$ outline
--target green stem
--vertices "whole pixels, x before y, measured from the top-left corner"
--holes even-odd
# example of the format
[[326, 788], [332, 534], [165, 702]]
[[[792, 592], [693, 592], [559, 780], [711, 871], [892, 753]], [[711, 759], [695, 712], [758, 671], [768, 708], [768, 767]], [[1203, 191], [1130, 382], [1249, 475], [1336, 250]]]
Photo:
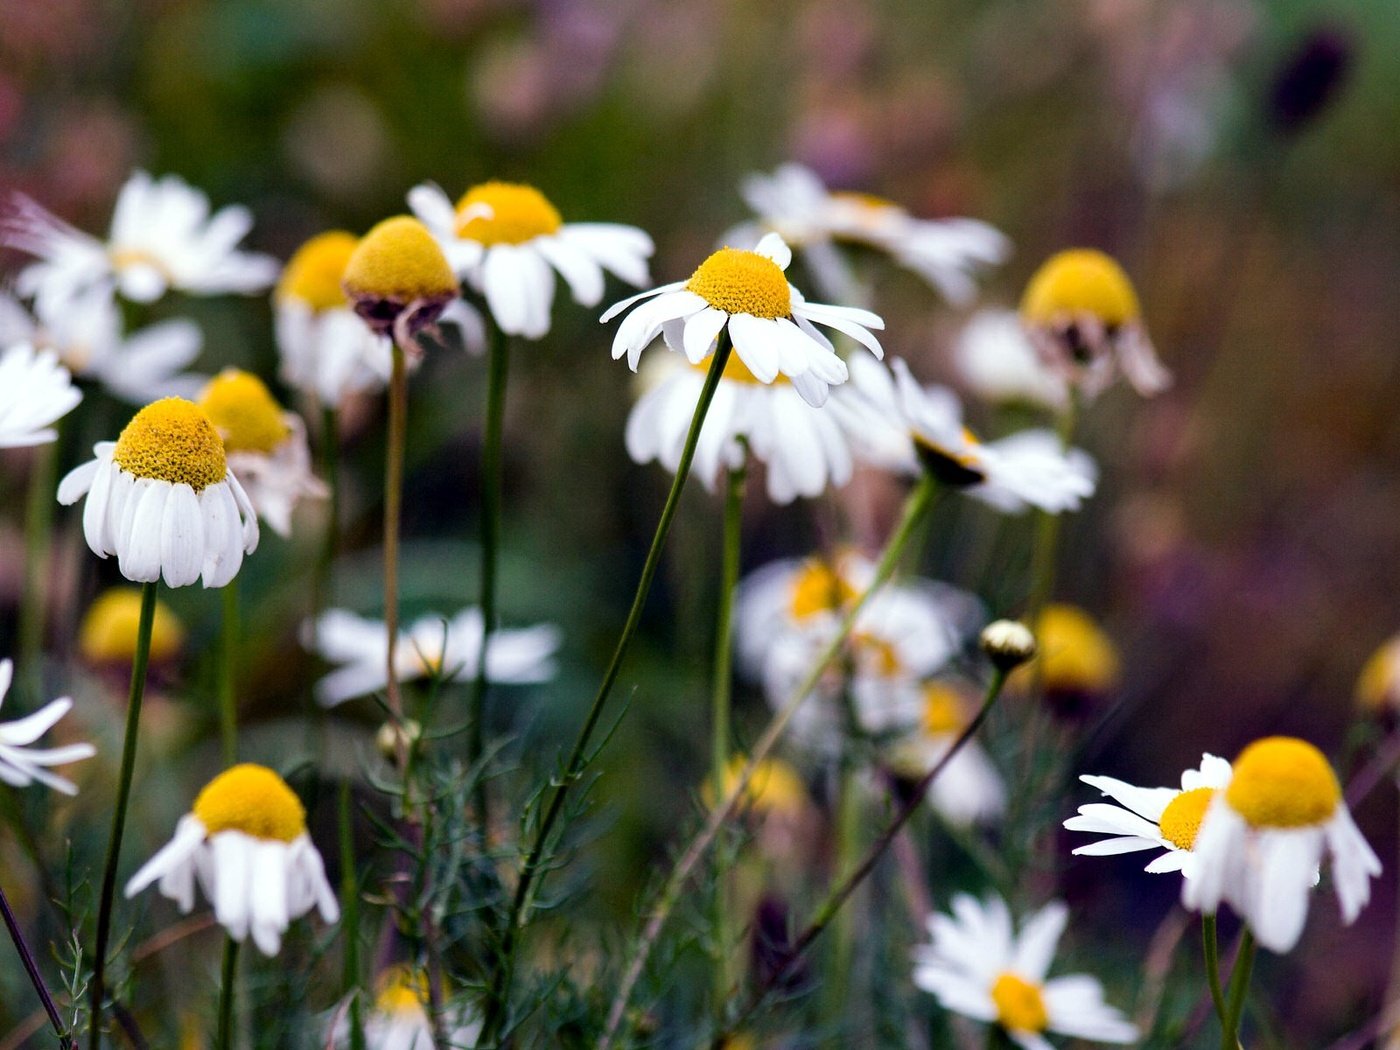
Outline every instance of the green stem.
[[721, 333], [695, 409], [680, 460], [639, 578], [633, 601], [608, 666], [526, 855], [504, 928], [497, 963], [491, 975], [481, 1045], [493, 1045], [504, 1018], [512, 978], [517, 930], [524, 918], [547, 845], [569, 789], [579, 780], [589, 759], [587, 749], [637, 627], [690, 471], [703, 423], [733, 347], [725, 333]]
[[99, 1050], [101, 1043], [101, 1021], [105, 990], [105, 970], [120, 853], [134, 769], [141, 707], [144, 692], [158, 585], [158, 580], [143, 584], [136, 648], [132, 670], [118, 789], [100, 891], [94, 955], [94, 968], [89, 992], [90, 1010], [89, 1047], [93, 1050]]
[[1216, 914], [1202, 914], [1202, 931], [1203, 949], [1206, 974], [1212, 1001], [1218, 1019], [1224, 1022], [1226, 1017], [1226, 1009], [1224, 995], [1220, 980], [1218, 939]]
[[343, 992], [350, 996], [349, 1008], [350, 1040], [351, 1050], [366, 1050], [361, 1004], [359, 992], [361, 980], [359, 949], [359, 892], [353, 830], [352, 783], [347, 776], [340, 784], [338, 802], [340, 862], [341, 866], [341, 894], [343, 910], [342, 930], [345, 938], [343, 981]]
[[221, 600], [222, 609], [221, 644], [218, 690], [223, 761], [226, 767], [231, 767], [237, 760], [237, 676], [240, 637], [238, 580], [236, 576], [222, 589]]
[[1239, 1031], [1247, 996], [1257, 945], [1247, 926], [1242, 935], [1241, 944], [1230, 981], [1228, 1007], [1222, 1025], [1222, 1050], [1239, 1050]]
[[[388, 401], [388, 441], [386, 453], [383, 540], [385, 625], [387, 636], [386, 657], [387, 667], [386, 702], [396, 729], [403, 726], [404, 715], [396, 663], [399, 628], [399, 595], [398, 590], [399, 542], [404, 460], [406, 441], [407, 391], [405, 351], [395, 340], [392, 347], [392, 362]], [[396, 733], [399, 769], [407, 770], [406, 748], [402, 733]]]
[[217, 1050], [233, 1050], [232, 1024], [239, 943], [230, 936], [225, 938], [222, 968], [217, 1044]]
[[[825, 985], [826, 1030], [850, 1038], [855, 1033], [841, 1030], [849, 1017], [847, 1010], [849, 980], [854, 959], [856, 930], [853, 911], [845, 910], [835, 916], [834, 940]], [[836, 871], [845, 871], [855, 863], [858, 856], [861, 822], [861, 812], [858, 770], [850, 760], [843, 760], [839, 776], [836, 829]]]
[[56, 441], [36, 449], [33, 471], [29, 484], [25, 518], [25, 557], [19, 623], [19, 664], [23, 674], [25, 706], [42, 703], [42, 655], [47, 599], [46, 579], [51, 542], [55, 481], [59, 453]]

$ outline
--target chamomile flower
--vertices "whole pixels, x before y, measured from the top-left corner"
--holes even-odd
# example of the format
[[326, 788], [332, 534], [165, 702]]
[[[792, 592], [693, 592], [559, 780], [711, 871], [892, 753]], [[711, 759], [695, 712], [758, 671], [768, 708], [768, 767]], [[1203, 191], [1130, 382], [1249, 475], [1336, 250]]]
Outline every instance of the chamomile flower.
[[36, 350], [33, 346], [21, 343], [11, 346], [0, 355], [0, 448], [28, 447], [53, 442], [58, 436], [52, 425], [71, 410], [82, 400], [82, 394], [73, 384], [69, 372], [60, 365], [52, 352]]
[[250, 935], [263, 955], [274, 956], [291, 921], [316, 909], [327, 924], [339, 921], [339, 906], [325, 873], [322, 859], [307, 831], [303, 805], [289, 786], [274, 771], [251, 763], [232, 767], [215, 778], [198, 794], [191, 812], [180, 818], [173, 839], [158, 851], [129, 881], [124, 892], [129, 899], [154, 883], [187, 914], [194, 907], [196, 880], [214, 907], [216, 919], [235, 941], [242, 942]]
[[[330, 663], [341, 665], [318, 682], [314, 691], [319, 702], [327, 707], [381, 690], [387, 685], [387, 635], [384, 623], [336, 608], [322, 614], [311, 629], [308, 646]], [[396, 672], [400, 683], [435, 676], [450, 682], [472, 681], [476, 677], [483, 623], [479, 609], [471, 606], [450, 619], [433, 615], [421, 617], [400, 633], [396, 651]], [[488, 679], [497, 685], [541, 683], [550, 680], [555, 674], [554, 656], [561, 642], [559, 629], [546, 623], [529, 628], [491, 631], [486, 652]]]
[[[971, 720], [972, 707], [963, 691], [944, 681], [935, 680], [911, 686], [918, 693], [921, 705], [920, 716], [914, 729], [891, 748], [888, 761], [895, 773], [910, 780], [919, 780], [942, 760]], [[1003, 779], [984, 748], [976, 740], [968, 739], [929, 786], [927, 800], [930, 806], [952, 825], [962, 826], [992, 822], [1002, 815], [1006, 804], [1006, 789]]]
[[[795, 768], [781, 759], [768, 757], [757, 763], [740, 801], [742, 810], [760, 817], [771, 815], [782, 817], [796, 817], [808, 803], [809, 797], [805, 783]], [[724, 772], [721, 798], [727, 797], [735, 788], [748, 761], [748, 756], [736, 753], [727, 763]], [[713, 807], [716, 802], [713, 780], [707, 778], [702, 789], [702, 796], [706, 804]]]
[[992, 896], [982, 901], [961, 893], [952, 900], [952, 914], [936, 914], [927, 921], [932, 943], [915, 947], [913, 981], [918, 987], [935, 995], [944, 1008], [985, 1023], [998, 1025], [1022, 1050], [1051, 1050], [1047, 1032], [1098, 1042], [1123, 1044], [1137, 1041], [1139, 1032], [1120, 1011], [1104, 1003], [1102, 986], [1095, 978], [1083, 974], [1047, 979], [1057, 945], [1067, 923], [1068, 911], [1063, 902], [1052, 902], [1028, 918], [1016, 931], [1005, 901]]
[[759, 383], [772, 383], [780, 374], [787, 377], [807, 403], [819, 407], [825, 402], [829, 387], [847, 381], [847, 366], [814, 324], [841, 331], [881, 358], [883, 350], [870, 329], [882, 329], [885, 323], [870, 311], [807, 302], [783, 274], [791, 261], [791, 250], [776, 233], [765, 236], [753, 251], [723, 248], [706, 259], [686, 281], [667, 284], [614, 304], [600, 318], [604, 323], [624, 311], [631, 310], [619, 326], [611, 348], [614, 360], [625, 356], [635, 372], [642, 352], [661, 333], [671, 348], [684, 353], [692, 364], [699, 364], [714, 350], [718, 336], [727, 331], [735, 353]]
[[313, 475], [304, 424], [297, 414], [283, 411], [259, 378], [241, 370], [227, 368], [205, 386], [198, 402], [222, 437], [229, 469], [237, 474], [256, 513], [280, 536], [290, 536], [292, 512], [296, 503], [303, 498], [324, 498], [330, 493], [325, 484]]
[[48, 304], [67, 302], [95, 285], [114, 285], [121, 295], [135, 302], [152, 303], [171, 289], [197, 295], [232, 293], [252, 294], [268, 287], [276, 279], [277, 263], [269, 257], [239, 251], [238, 244], [252, 227], [252, 215], [242, 206], [229, 206], [210, 214], [209, 198], [174, 175], [157, 179], [137, 170], [120, 189], [106, 242], [73, 228], [27, 197], [16, 195], [0, 227], [0, 242], [40, 258], [19, 273], [15, 285], [20, 294]]
[[[76, 794], [76, 787], [70, 781], [51, 772], [48, 768], [89, 758], [96, 754], [95, 748], [85, 742], [49, 749], [36, 748], [31, 746], [72, 709], [72, 700], [64, 697], [52, 701], [33, 714], [0, 725], [0, 781], [15, 787], [25, 787], [36, 782], [68, 795]], [[0, 705], [4, 699], [12, 682], [13, 666], [11, 659], [0, 660]]]
[[1271, 736], [1252, 743], [1234, 760], [1231, 782], [1210, 801], [1195, 839], [1196, 873], [1183, 883], [1182, 901], [1190, 909], [1212, 914], [1223, 900], [1243, 917], [1261, 945], [1276, 952], [1288, 952], [1300, 938], [1320, 863], [1330, 853], [1332, 875], [1344, 924], [1353, 922], [1370, 898], [1370, 879], [1380, 873], [1382, 865], [1352, 819], [1333, 768], [1317, 748], [1301, 739]]
[[439, 241], [455, 273], [483, 295], [500, 331], [536, 340], [549, 333], [556, 272], [562, 276], [577, 304], [593, 308], [603, 299], [604, 270], [639, 288], [650, 282], [648, 262], [655, 249], [650, 236], [636, 227], [606, 223], [564, 223], [559, 211], [539, 190], [529, 185], [492, 181], [471, 187], [454, 206], [445, 193], [433, 183], [420, 184], [408, 193], [409, 206]]
[[1195, 843], [1204, 814], [1218, 792], [1227, 787], [1232, 776], [1229, 761], [1204, 753], [1199, 768], [1183, 771], [1180, 788], [1141, 788], [1111, 777], [1084, 775], [1080, 779], [1118, 804], [1096, 803], [1079, 806], [1078, 815], [1064, 822], [1065, 829], [1110, 836], [1072, 850], [1075, 855], [1102, 856], [1149, 850], [1165, 850], [1150, 861], [1143, 870], [1153, 873], [1180, 871], [1184, 878], [1192, 878], [1196, 869]]
[[437, 242], [420, 222], [408, 216], [395, 216], [379, 222], [356, 245], [344, 263], [340, 284], [357, 315], [375, 335], [392, 337], [406, 351], [414, 348], [413, 336], [436, 321], [459, 293], [457, 282]]
[[256, 550], [259, 534], [256, 513], [237, 478], [228, 469], [223, 441], [209, 418], [196, 404], [177, 398], [165, 398], [137, 412], [115, 442], [99, 442], [94, 449], [96, 458], [71, 471], [59, 484], [58, 501], [67, 506], [86, 496], [82, 524], [88, 546], [101, 557], [116, 554], [121, 573], [132, 582], [153, 582], [163, 576], [169, 586], [185, 586], [202, 577], [205, 587], [223, 587], [237, 574], [244, 556]]
[[[381, 973], [376, 981], [376, 994], [363, 1024], [367, 1050], [433, 1050], [433, 1035], [428, 1010], [430, 1003], [428, 977], [423, 970], [400, 964]], [[444, 1019], [449, 1043], [455, 1047], [475, 1046], [482, 1024], [471, 1010], [447, 1008]], [[336, 1046], [350, 1046], [349, 1024], [342, 1011], [333, 1034]]]
[[1400, 635], [1396, 635], [1385, 642], [1372, 654], [1363, 667], [1355, 687], [1355, 699], [1360, 709], [1367, 714], [1376, 715], [1400, 710]]
[[953, 360], [962, 381], [968, 389], [984, 400], [996, 404], [1023, 404], [1058, 412], [1068, 404], [1068, 389], [1063, 377], [1043, 365], [1016, 312], [1003, 309], [984, 309], [974, 314], [963, 327], [954, 344]]
[[[80, 654], [89, 664], [130, 666], [136, 654], [142, 597], [140, 588], [119, 586], [107, 589], [94, 600], [84, 614], [79, 627], [77, 646]], [[157, 599], [153, 616], [148, 658], [153, 666], [172, 661], [182, 649], [186, 633], [184, 625], [164, 601]]]
[[1013, 675], [1009, 684], [1014, 689], [1027, 689], [1037, 681], [1053, 706], [1062, 712], [1073, 713], [1091, 705], [1094, 701], [1116, 688], [1121, 676], [1121, 660], [1116, 646], [1100, 624], [1082, 608], [1065, 603], [1049, 603], [1041, 611], [1034, 626], [1038, 649], [1037, 666], [1024, 668]]

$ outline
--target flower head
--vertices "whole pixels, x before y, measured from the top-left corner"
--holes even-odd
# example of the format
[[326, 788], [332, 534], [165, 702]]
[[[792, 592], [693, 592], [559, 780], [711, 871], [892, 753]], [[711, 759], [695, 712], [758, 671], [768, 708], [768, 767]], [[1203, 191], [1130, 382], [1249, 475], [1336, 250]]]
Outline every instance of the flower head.
[[[76, 794], [76, 788], [70, 781], [51, 772], [47, 768], [89, 758], [96, 754], [95, 748], [86, 742], [49, 749], [30, 747], [72, 709], [72, 700], [66, 697], [54, 700], [33, 714], [0, 725], [0, 781], [15, 787], [24, 787], [36, 782], [68, 795]], [[4, 699], [12, 682], [13, 666], [11, 659], [0, 660], [0, 705]]]
[[381, 221], [362, 238], [346, 261], [342, 276], [342, 287], [357, 313], [375, 334], [392, 335], [404, 346], [417, 331], [434, 322], [458, 293], [458, 284], [438, 244], [421, 222], [409, 216], [397, 216]]
[[1059, 412], [1068, 404], [1068, 391], [1063, 376], [1044, 366], [1015, 311], [1003, 309], [983, 309], [974, 314], [959, 333], [953, 348], [953, 361], [963, 384], [978, 397], [995, 404], [1024, 404]]
[[[809, 795], [806, 786], [798, 771], [782, 759], [766, 758], [757, 763], [740, 802], [742, 808], [759, 816], [771, 814], [790, 817], [798, 815], [807, 804]], [[703, 793], [706, 803], [712, 806], [733, 792], [748, 761], [748, 757], [742, 753], [731, 757], [724, 770], [723, 789], [720, 800], [715, 799], [714, 784], [710, 779], [705, 782]]]
[[[965, 691], [946, 681], [935, 679], [916, 686], [921, 699], [920, 717], [912, 730], [892, 747], [888, 756], [889, 767], [903, 780], [918, 781], [941, 761], [971, 720], [972, 708]], [[963, 745], [929, 786], [927, 800], [931, 807], [954, 826], [964, 826], [993, 821], [1004, 812], [1006, 801], [1006, 788], [1002, 777], [986, 751], [977, 741], [969, 739]]]
[[[98, 596], [87, 609], [79, 626], [78, 649], [85, 660], [96, 665], [115, 664], [129, 666], [135, 657], [142, 597], [139, 588], [120, 586], [110, 588]], [[149, 652], [150, 662], [158, 664], [174, 659], [183, 645], [185, 632], [183, 624], [163, 601], [157, 600], [154, 612]]]
[[1084, 609], [1065, 603], [1049, 603], [1041, 610], [1035, 625], [1038, 653], [1038, 667], [1024, 669], [1013, 677], [1012, 682], [1017, 688], [1028, 688], [1033, 679], [1037, 679], [1052, 704], [1066, 713], [1072, 713], [1094, 699], [1110, 692], [1118, 685], [1121, 672], [1117, 648], [1102, 627]]
[[26, 447], [53, 442], [58, 435], [51, 425], [73, 409], [82, 399], [82, 394], [72, 382], [68, 372], [50, 351], [37, 351], [29, 344], [12, 345], [0, 355], [0, 448]]
[[[433, 1043], [432, 1027], [428, 1012], [431, 999], [428, 975], [421, 969], [406, 965], [398, 965], [383, 971], [375, 981], [375, 995], [364, 1025], [365, 1042], [368, 1050], [431, 1050]], [[454, 1046], [474, 1046], [482, 1024], [473, 1011], [449, 1007], [445, 1011], [449, 1042]], [[350, 1046], [348, 1023], [341, 1017], [333, 1034], [337, 1046]]]
[[1371, 716], [1400, 710], [1400, 634], [1389, 639], [1374, 651], [1363, 667], [1355, 687], [1355, 699], [1361, 710]]

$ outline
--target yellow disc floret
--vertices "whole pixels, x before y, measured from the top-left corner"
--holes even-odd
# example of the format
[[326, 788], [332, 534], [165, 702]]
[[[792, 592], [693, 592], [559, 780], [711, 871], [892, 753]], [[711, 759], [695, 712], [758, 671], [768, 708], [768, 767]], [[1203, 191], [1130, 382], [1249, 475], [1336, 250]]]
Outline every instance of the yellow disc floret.
[[955, 735], [963, 729], [967, 721], [965, 707], [962, 698], [956, 689], [946, 683], [932, 682], [924, 686], [921, 725], [924, 733], [930, 736]]
[[305, 811], [299, 799], [281, 777], [268, 768], [253, 764], [241, 764], [231, 768], [214, 779], [201, 791], [194, 804], [193, 813], [211, 836], [222, 831], [238, 831], [257, 839], [291, 842], [306, 832]]
[[277, 301], [298, 301], [318, 311], [346, 306], [347, 300], [341, 284], [347, 264], [358, 243], [358, 238], [346, 231], [332, 230], [315, 236], [298, 248], [285, 267], [276, 287]]
[[1364, 666], [1356, 684], [1356, 701], [1361, 708], [1373, 714], [1400, 703], [1400, 638], [1392, 638], [1375, 651]]
[[532, 186], [498, 181], [492, 181], [472, 187], [457, 203], [457, 236], [487, 245], [524, 243], [535, 238], [555, 233], [562, 225], [561, 215], [543, 194]]
[[1021, 303], [1021, 315], [1028, 324], [1039, 326], [1055, 325], [1074, 320], [1075, 316], [1090, 315], [1109, 329], [1136, 320], [1140, 314], [1138, 298], [1130, 280], [1116, 261], [1103, 252], [1092, 249], [1073, 249], [1058, 253], [1044, 263], [1029, 282]]
[[[741, 801], [743, 808], [759, 814], [796, 814], [801, 810], [807, 800], [807, 790], [802, 778], [792, 766], [779, 759], [766, 758], [758, 762]], [[726, 766], [723, 779], [723, 787], [726, 797], [735, 789], [748, 760], [744, 754], [737, 754], [732, 757]], [[702, 795], [709, 806], [715, 805], [713, 781], [707, 779]]]
[[136, 477], [161, 480], [176, 484], [187, 484], [198, 493], [210, 485], [224, 480], [226, 473], [225, 449], [220, 435], [207, 415], [200, 407], [185, 399], [170, 397], [156, 401], [139, 411], [121, 432], [113, 454], [114, 461], [126, 472]]
[[1090, 693], [1095, 694], [1106, 692], [1116, 684], [1119, 676], [1119, 659], [1115, 647], [1103, 631], [1087, 613], [1073, 605], [1053, 603], [1046, 606], [1038, 618], [1036, 632], [1042, 666], [1040, 673], [1046, 688], [1053, 691]]
[[345, 266], [342, 287], [351, 299], [388, 299], [407, 303], [417, 300], [449, 299], [456, 295], [458, 288], [456, 279], [439, 245], [420, 221], [408, 216], [397, 216], [382, 221], [370, 230], [354, 249]]
[[1203, 816], [1217, 791], [1209, 787], [1201, 787], [1179, 793], [1165, 808], [1159, 820], [1159, 827], [1162, 837], [1179, 849], [1192, 851]]
[[223, 371], [204, 387], [199, 403], [223, 437], [225, 448], [229, 453], [246, 451], [270, 454], [291, 434], [281, 407], [258, 377], [245, 371], [230, 368]]
[[997, 1022], [1007, 1031], [1040, 1033], [1047, 1028], [1049, 1020], [1042, 989], [1038, 986], [1011, 972], [1006, 972], [997, 977], [991, 990], [991, 997], [997, 1011]]
[[1324, 824], [1335, 811], [1342, 798], [1339, 782], [1329, 762], [1316, 747], [1306, 741], [1289, 737], [1268, 737], [1250, 744], [1235, 760], [1230, 785], [1225, 789], [1227, 803], [1250, 825], [1257, 828], [1297, 828]]
[[[91, 663], [129, 663], [134, 659], [140, 616], [141, 590], [134, 587], [114, 587], [101, 594], [89, 607], [81, 623], [78, 640], [79, 652]], [[152, 661], [158, 663], [173, 658], [178, 652], [185, 638], [183, 625], [165, 603], [157, 600], [154, 613], [149, 656]]]
[[420, 1012], [429, 1000], [429, 988], [427, 976], [422, 970], [406, 966], [396, 966], [386, 971], [380, 976], [374, 1004], [375, 1011], [384, 1014], [395, 1014], [409, 1012]]
[[798, 570], [791, 586], [790, 612], [795, 619], [804, 620], [823, 612], [835, 612], [847, 606], [859, 596], [857, 590], [824, 560], [812, 559], [805, 562]]
[[729, 313], [742, 313], [766, 319], [783, 318], [791, 315], [791, 294], [784, 272], [774, 261], [755, 252], [724, 247], [710, 256], [696, 269], [686, 284], [686, 289], [700, 296], [714, 308]]

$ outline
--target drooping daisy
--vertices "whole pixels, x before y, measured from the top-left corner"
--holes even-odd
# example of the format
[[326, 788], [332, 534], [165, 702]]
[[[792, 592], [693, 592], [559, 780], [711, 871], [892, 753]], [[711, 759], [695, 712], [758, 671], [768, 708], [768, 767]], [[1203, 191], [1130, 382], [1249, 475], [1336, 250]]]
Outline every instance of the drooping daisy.
[[636, 227], [606, 223], [564, 223], [558, 210], [540, 191], [529, 185], [492, 181], [469, 188], [455, 206], [438, 186], [425, 182], [408, 193], [409, 206], [439, 241], [455, 273], [484, 296], [496, 324], [503, 333], [538, 339], [549, 333], [556, 269], [566, 282], [576, 303], [593, 308], [603, 299], [605, 270], [639, 288], [650, 282], [648, 262], [655, 249], [650, 236]]
[[1245, 920], [1261, 945], [1276, 952], [1290, 951], [1300, 937], [1306, 919], [1309, 901], [1323, 856], [1330, 853], [1332, 878], [1344, 923], [1352, 923], [1370, 898], [1370, 879], [1380, 873], [1382, 865], [1352, 819], [1333, 768], [1317, 748], [1301, 739], [1273, 736], [1250, 743], [1234, 761], [1230, 784], [1215, 795], [1207, 809], [1195, 839], [1196, 875], [1183, 883], [1182, 900], [1186, 907], [1209, 914], [1224, 900]]
[[758, 214], [758, 221], [733, 232], [742, 243], [752, 244], [765, 232], [775, 232], [800, 252], [824, 296], [843, 298], [853, 286], [848, 267], [835, 245], [843, 242], [872, 248], [890, 255], [897, 263], [917, 273], [955, 305], [968, 302], [976, 293], [975, 278], [981, 271], [1004, 261], [1010, 252], [1010, 241], [991, 225], [974, 219], [920, 220], [894, 202], [868, 194], [828, 190], [815, 173], [801, 165], [788, 162], [770, 175], [751, 174], [740, 187], [745, 202]]
[[112, 283], [124, 297], [136, 302], [151, 303], [171, 289], [197, 295], [259, 292], [272, 284], [279, 268], [272, 258], [240, 251], [237, 246], [253, 225], [250, 212], [240, 205], [228, 206], [212, 214], [207, 196], [174, 175], [157, 179], [137, 170], [121, 188], [116, 201], [110, 230], [106, 242], [73, 228], [24, 195], [15, 195], [0, 227], [0, 242], [40, 258], [20, 272], [15, 283], [20, 295], [48, 303], [63, 303], [97, 284]]
[[1090, 399], [1109, 387], [1120, 372], [1141, 396], [1153, 396], [1170, 386], [1171, 375], [1159, 362], [1145, 328], [1136, 292], [1120, 265], [1105, 253], [1091, 249], [1070, 249], [1051, 257], [1040, 267], [1027, 286], [1020, 307], [1020, 315], [1034, 347], [1046, 366]]
[[[77, 644], [80, 655], [90, 664], [129, 667], [136, 654], [142, 596], [139, 588], [119, 586], [110, 588], [98, 596], [87, 609], [80, 624]], [[184, 625], [166, 603], [157, 598], [153, 616], [148, 658], [152, 665], [159, 665], [172, 660], [178, 655], [184, 643], [185, 631]]]
[[[330, 663], [342, 665], [319, 681], [315, 690], [318, 701], [327, 707], [381, 690], [387, 685], [387, 636], [384, 623], [335, 608], [322, 614], [314, 624], [308, 645]], [[401, 633], [396, 650], [397, 677], [401, 683], [434, 676], [453, 683], [475, 680], [482, 630], [480, 610], [471, 606], [450, 619], [434, 615], [422, 616]], [[558, 628], [546, 624], [517, 630], [494, 630], [489, 637], [486, 654], [488, 678], [494, 684], [531, 684], [550, 680], [555, 674], [554, 656], [562, 640]]]
[[[49, 771], [47, 767], [57, 766], [89, 758], [96, 754], [95, 748], [89, 743], [78, 743], [44, 750], [30, 746], [53, 727], [73, 706], [71, 698], [63, 697], [52, 701], [33, 714], [0, 725], [0, 781], [15, 787], [25, 787], [37, 782], [67, 795], [74, 795], [78, 789], [70, 781]], [[0, 660], [0, 705], [4, 699], [12, 682], [13, 666], [11, 659]]]
[[192, 402], [168, 397], [145, 407], [130, 420], [116, 442], [99, 442], [94, 449], [96, 458], [71, 471], [59, 484], [58, 501], [67, 506], [86, 496], [82, 522], [88, 546], [101, 557], [116, 554], [122, 574], [132, 582], [153, 582], [163, 576], [169, 586], [185, 586], [202, 577], [205, 587], [222, 587], [235, 577], [244, 556], [256, 550], [259, 536], [256, 513], [237, 478], [228, 470], [223, 442], [208, 416]]
[[274, 956], [291, 921], [316, 909], [327, 924], [339, 921], [339, 908], [320, 855], [307, 832], [304, 807], [289, 786], [274, 771], [251, 763], [232, 767], [215, 778], [198, 794], [191, 812], [180, 818], [173, 839], [158, 851], [129, 881], [124, 892], [129, 899], [153, 883], [186, 914], [194, 908], [196, 880], [215, 909], [215, 918], [235, 941], [242, 942], [250, 935], [263, 955]]
[[1097, 1042], [1128, 1044], [1140, 1038], [1137, 1028], [1118, 1010], [1105, 1003], [1099, 980], [1083, 974], [1047, 979], [1057, 945], [1067, 923], [1068, 911], [1063, 902], [1052, 902], [1028, 918], [1016, 932], [1006, 903], [995, 896], [982, 901], [961, 893], [952, 900], [952, 915], [936, 914], [927, 921], [932, 942], [915, 948], [914, 984], [936, 996], [943, 1008], [986, 1023], [999, 1025], [1022, 1050], [1053, 1050], [1046, 1033], [1055, 1033]]
[[390, 336], [407, 352], [414, 348], [413, 336], [438, 320], [450, 303], [458, 296], [459, 286], [440, 247], [422, 223], [409, 216], [395, 216], [379, 222], [357, 243], [345, 263], [340, 284], [355, 312], [375, 335]]
[[974, 314], [963, 327], [954, 344], [953, 361], [965, 386], [981, 398], [995, 404], [1025, 404], [1058, 412], [1068, 404], [1068, 392], [1064, 377], [1044, 366], [1015, 311], [1002, 309], [984, 309]]
[[297, 414], [283, 411], [258, 377], [237, 369], [226, 369], [204, 387], [198, 402], [222, 437], [229, 467], [241, 480], [250, 502], [264, 521], [282, 537], [290, 536], [292, 512], [296, 503], [303, 498], [325, 498], [330, 492], [324, 483], [313, 475], [304, 424]]
[[1400, 711], [1400, 635], [1396, 635], [1385, 642], [1369, 657], [1360, 674], [1355, 689], [1356, 702], [1362, 711], [1373, 716]]
[[[963, 745], [929, 786], [927, 802], [952, 825], [963, 826], [993, 821], [1005, 811], [1006, 785], [987, 752], [976, 740], [970, 739]], [[946, 682], [937, 680], [915, 685], [923, 708], [914, 730], [893, 745], [889, 757], [890, 766], [899, 776], [912, 780], [920, 779], [942, 760], [971, 719], [972, 709], [968, 698], [961, 690]]]
[[815, 407], [824, 404], [829, 387], [847, 381], [847, 366], [814, 325], [819, 324], [844, 333], [881, 358], [884, 350], [869, 329], [882, 329], [885, 323], [870, 311], [807, 302], [783, 275], [791, 260], [791, 251], [779, 236], [770, 233], [752, 251], [724, 248], [709, 256], [686, 281], [667, 284], [614, 304], [600, 318], [604, 322], [631, 308], [619, 327], [611, 347], [614, 360], [626, 355], [630, 369], [636, 371], [642, 351], [661, 333], [671, 348], [684, 353], [692, 364], [699, 364], [714, 350], [717, 338], [726, 330], [738, 357], [760, 383], [771, 383], [780, 375], [787, 376], [804, 399]]
[[[428, 977], [422, 970], [403, 965], [393, 967], [380, 974], [373, 1003], [363, 1026], [367, 1050], [431, 1050], [434, 1045], [431, 1022], [427, 1012], [430, 1003]], [[450, 1016], [444, 1019], [448, 1041], [454, 1047], [474, 1046], [480, 1033], [481, 1023], [471, 1010], [449, 1009]], [[334, 1037], [337, 1046], [350, 1046], [348, 1021], [342, 1014], [338, 1021]]]
[[1232, 776], [1229, 761], [1204, 753], [1199, 768], [1183, 771], [1180, 788], [1140, 788], [1110, 777], [1085, 775], [1079, 778], [1119, 804], [1100, 803], [1080, 805], [1078, 815], [1063, 822], [1067, 830], [1111, 836], [1072, 850], [1075, 855], [1103, 856], [1148, 850], [1166, 850], [1149, 861], [1144, 870], [1153, 873], [1180, 871], [1185, 878], [1193, 878], [1197, 863], [1194, 849], [1201, 822], [1216, 793], [1228, 786]]
[[0, 355], [0, 448], [28, 447], [53, 442], [58, 436], [52, 425], [82, 400], [82, 394], [73, 384], [69, 372], [60, 365], [52, 352], [37, 350], [26, 343], [11, 346]]

